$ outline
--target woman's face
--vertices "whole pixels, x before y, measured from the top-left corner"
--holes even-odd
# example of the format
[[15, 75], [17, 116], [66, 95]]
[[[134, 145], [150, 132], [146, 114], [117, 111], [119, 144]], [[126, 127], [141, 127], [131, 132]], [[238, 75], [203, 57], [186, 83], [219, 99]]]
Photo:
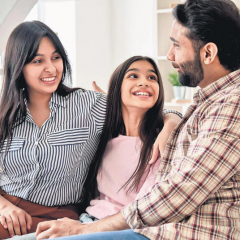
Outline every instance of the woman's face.
[[155, 105], [159, 95], [159, 87], [158, 78], [153, 66], [149, 62], [145, 60], [141, 60], [135, 62], [131, 64], [126, 72], [122, 83], [121, 90], [122, 109], [125, 110], [133, 112], [140, 112], [138, 113], [143, 114]]
[[52, 94], [57, 88], [61, 80], [63, 71], [63, 62], [61, 57], [48, 37], [45, 37], [41, 40], [37, 54], [31, 62], [25, 65], [23, 69], [23, 73], [27, 84], [28, 93], [30, 97], [47, 95], [51, 96]]

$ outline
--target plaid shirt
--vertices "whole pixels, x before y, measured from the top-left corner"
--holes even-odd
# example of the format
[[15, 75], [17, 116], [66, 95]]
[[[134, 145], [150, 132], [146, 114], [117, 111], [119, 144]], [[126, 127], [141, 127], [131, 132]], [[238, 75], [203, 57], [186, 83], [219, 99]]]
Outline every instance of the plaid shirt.
[[196, 93], [194, 97], [194, 103], [189, 108], [179, 125], [174, 130], [169, 138], [160, 166], [156, 183], [145, 196], [123, 208], [122, 213], [131, 228], [150, 239], [172, 239], [176, 240], [189, 239], [209, 240], [240, 239], [240, 124], [240, 69], [222, 78]]

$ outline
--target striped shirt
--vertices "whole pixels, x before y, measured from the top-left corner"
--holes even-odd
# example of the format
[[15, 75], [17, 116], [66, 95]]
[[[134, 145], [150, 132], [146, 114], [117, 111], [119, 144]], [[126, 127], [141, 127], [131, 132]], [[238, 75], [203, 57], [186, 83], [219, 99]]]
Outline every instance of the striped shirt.
[[169, 139], [161, 162], [156, 181], [150, 192], [140, 199], [123, 208], [122, 213], [130, 227], [136, 229], [135, 231], [151, 239], [162, 239], [181, 240], [185, 239], [224, 240], [240, 240], [240, 234], [240, 121], [240, 70], [237, 70], [202, 89], [194, 96], [194, 104], [190, 107], [182, 120], [172, 133]]
[[60, 96], [54, 92], [49, 103], [50, 111], [50, 116], [40, 128], [35, 124], [31, 115], [28, 109], [25, 121], [13, 129], [13, 138], [10, 147], [3, 164], [3, 158], [5, 151], [6, 141], [0, 156], [2, 172], [0, 176], [0, 187], [9, 194], [15, 196], [28, 200], [32, 202], [47, 206], [63, 205], [81, 202], [82, 189], [88, 169], [90, 163], [97, 148], [105, 117], [106, 99], [105, 95], [91, 91], [87, 91], [77, 90], [65, 97]]

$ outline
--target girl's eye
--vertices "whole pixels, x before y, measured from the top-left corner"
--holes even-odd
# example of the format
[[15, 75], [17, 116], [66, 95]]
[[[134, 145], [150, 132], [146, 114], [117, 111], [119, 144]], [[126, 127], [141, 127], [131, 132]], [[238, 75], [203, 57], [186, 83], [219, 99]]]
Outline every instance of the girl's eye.
[[157, 78], [154, 76], [149, 76], [150, 81], [151, 80], [155, 80], [156, 82]]
[[129, 75], [129, 78], [137, 78], [137, 75], [136, 74], [133, 74]]

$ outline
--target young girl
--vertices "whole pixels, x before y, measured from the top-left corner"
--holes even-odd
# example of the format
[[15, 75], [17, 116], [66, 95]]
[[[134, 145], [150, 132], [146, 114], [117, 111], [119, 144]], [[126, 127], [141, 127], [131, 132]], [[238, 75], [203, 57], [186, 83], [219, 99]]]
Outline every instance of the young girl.
[[[156, 138], [163, 127], [163, 117], [162, 113], [164, 97], [163, 87], [161, 77], [158, 69], [155, 63], [152, 59], [147, 57], [136, 56], [130, 58], [120, 65], [114, 72], [111, 78], [109, 88], [109, 93], [107, 97], [107, 106], [106, 117], [100, 142], [89, 172], [88, 178], [85, 185], [87, 193], [94, 193], [96, 186], [100, 194], [99, 197], [91, 201], [89, 206], [86, 210], [89, 215], [83, 214], [80, 219], [81, 222], [91, 221], [92, 216], [98, 219], [114, 214], [120, 211], [122, 207], [133, 201], [137, 198], [147, 193], [149, 187], [154, 185], [160, 159], [152, 166], [148, 164], [151, 157], [152, 146]], [[93, 198], [94, 194], [88, 197]]]
[[70, 88], [65, 85], [66, 80], [71, 79], [71, 70], [67, 56], [63, 47], [56, 34], [43, 23], [36, 21], [21, 23], [12, 33], [8, 41], [5, 55], [4, 76], [3, 88], [0, 106], [0, 165], [1, 169], [0, 182], [0, 240], [17, 235], [21, 235], [35, 231], [38, 222], [66, 217], [78, 220], [78, 214], [81, 210], [83, 184], [84, 184], [89, 166], [97, 148], [105, 117], [106, 99], [105, 95], [91, 91]]

